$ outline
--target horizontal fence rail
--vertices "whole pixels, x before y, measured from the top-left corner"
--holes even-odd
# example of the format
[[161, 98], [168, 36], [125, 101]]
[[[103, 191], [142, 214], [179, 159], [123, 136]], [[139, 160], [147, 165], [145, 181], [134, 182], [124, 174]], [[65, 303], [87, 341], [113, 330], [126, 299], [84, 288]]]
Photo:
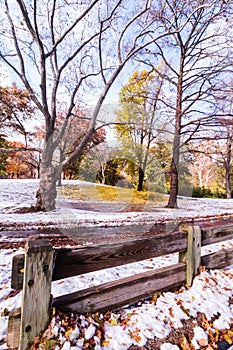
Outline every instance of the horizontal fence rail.
[[[53, 281], [104, 269], [122, 265], [178, 252], [185, 252], [187, 249], [187, 233], [178, 231], [169, 234], [158, 234], [157, 236], [149, 238], [142, 238], [132, 241], [119, 241], [116, 243], [100, 244], [93, 246], [83, 247], [72, 249], [71, 248], [55, 249], [55, 265], [53, 271]], [[24, 267], [24, 253], [13, 258], [12, 280], [11, 285], [13, 289], [22, 289], [23, 285], [23, 275], [21, 272]]]
[[[130, 241], [120, 241], [112, 243], [89, 246], [71, 249], [72, 248], [52, 249], [48, 240], [37, 240], [26, 242], [25, 253], [14, 257], [12, 267], [12, 288], [17, 290], [23, 289], [22, 305], [21, 310], [15, 311], [9, 316], [8, 337], [8, 347], [26, 350], [29, 344], [33, 342], [35, 336], [45, 329], [50, 320], [50, 305], [61, 311], [77, 311], [81, 313], [112, 310], [150, 296], [155, 292], [175, 288], [185, 283], [190, 286], [194, 277], [199, 271], [200, 266], [204, 266], [208, 269], [223, 268], [233, 263], [232, 249], [227, 249], [201, 256], [201, 247], [211, 244], [233, 239], [233, 224], [214, 227], [201, 227], [197, 225], [191, 225], [181, 224], [177, 232], [163, 233]], [[179, 253], [179, 263], [138, 274], [58, 297], [51, 301], [51, 282], [57, 280], [92, 272], [174, 253]], [[34, 311], [37, 315], [35, 322]]]

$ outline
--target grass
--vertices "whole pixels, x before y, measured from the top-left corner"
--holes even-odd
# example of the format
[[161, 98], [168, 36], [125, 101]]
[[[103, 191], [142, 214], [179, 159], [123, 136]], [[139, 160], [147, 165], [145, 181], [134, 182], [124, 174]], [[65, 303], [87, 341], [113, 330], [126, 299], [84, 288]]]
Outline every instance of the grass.
[[163, 194], [149, 191], [138, 191], [134, 189], [117, 187], [112, 186], [100, 185], [93, 186], [95, 185], [89, 184], [91, 185], [83, 185], [80, 187], [73, 185], [66, 185], [59, 189], [58, 190], [59, 194], [73, 198], [79, 200], [92, 201], [104, 201], [115, 202], [128, 203], [140, 205], [145, 205], [146, 202], [158, 202], [165, 203], [166, 200]]

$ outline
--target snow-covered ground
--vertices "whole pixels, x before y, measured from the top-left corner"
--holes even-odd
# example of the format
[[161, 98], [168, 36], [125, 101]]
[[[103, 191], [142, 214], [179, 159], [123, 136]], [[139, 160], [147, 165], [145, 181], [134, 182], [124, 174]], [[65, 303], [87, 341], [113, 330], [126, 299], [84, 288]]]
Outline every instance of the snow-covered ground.
[[[159, 195], [159, 200], [147, 212], [147, 207], [145, 204], [145, 210], [141, 212], [128, 212], [123, 209], [127, 207], [127, 203], [116, 205], [117, 212], [112, 209], [113, 202], [108, 206], [104, 206], [104, 211], [101, 212], [101, 202], [93, 201], [90, 206], [91, 210], [83, 210], [73, 209], [72, 203], [77, 202], [76, 199], [67, 197], [60, 194], [57, 200], [57, 209], [51, 212], [39, 213], [17, 214], [13, 213], [16, 209], [27, 206], [35, 205], [35, 197], [38, 186], [38, 180], [10, 180], [0, 179], [0, 213], [1, 227], [15, 228], [17, 222], [17, 228], [21, 227], [27, 229], [43, 226], [50, 227], [95, 226], [107, 226], [127, 225], [143, 223], [152, 224], [156, 222], [163, 222], [167, 220], [174, 220], [178, 221], [185, 217], [194, 218], [224, 214], [233, 214], [233, 199], [228, 200], [222, 199], [215, 199], [213, 200], [204, 198], [200, 199], [185, 197], [178, 198], [178, 205], [179, 209], [172, 210], [164, 207], [165, 201], [161, 203], [161, 195]], [[67, 180], [62, 182], [64, 185], [71, 184], [79, 187], [85, 199], [85, 187], [87, 183], [81, 181]], [[96, 187], [99, 185], [88, 184]], [[81, 188], [84, 187], [83, 193]]]
[[[207, 334], [216, 332], [216, 329], [229, 329], [233, 323], [232, 291], [233, 287], [233, 266], [225, 270], [203, 271], [195, 278], [193, 286], [189, 289], [183, 288], [177, 293], [168, 292], [163, 294], [154, 302], [146, 301], [139, 306], [126, 306], [122, 311], [112, 312], [110, 319], [104, 321], [104, 341], [101, 342], [98, 333], [99, 324], [91, 317], [79, 316], [76, 327], [71, 331], [65, 331], [61, 320], [54, 318], [51, 323], [50, 328], [46, 332], [47, 336], [59, 338], [60, 347], [56, 346], [55, 349], [84, 349], [84, 343], [92, 338], [95, 350], [127, 350], [132, 344], [144, 345], [148, 339], [163, 338], [169, 334], [173, 328], [182, 327], [182, 321], [191, 317], [196, 317], [199, 312], [204, 313], [209, 321], [215, 316], [211, 329], [205, 329], [194, 323], [194, 336], [192, 343], [195, 349], [201, 349], [201, 344], [209, 339]], [[120, 212], [115, 213], [110, 210], [103, 213], [96, 211], [96, 203], [93, 209], [86, 211], [72, 208], [70, 203], [77, 201], [60, 195], [57, 204], [57, 209], [51, 213], [36, 213], [18, 214], [14, 213], [17, 208], [33, 205], [38, 184], [36, 180], [0, 180], [0, 229], [30, 229], [40, 227], [49, 227], [96, 226], [145, 223], [152, 224], [158, 221], [174, 220], [179, 221], [186, 217], [193, 218], [209, 216], [233, 214], [233, 200], [220, 200], [180, 198], [179, 203], [179, 209], [172, 210], [159, 207], [153, 211], [147, 212]], [[142, 272], [152, 268], [159, 268], [177, 262], [177, 254], [144, 261], [116, 268], [108, 269], [60, 281], [53, 282], [52, 293], [54, 297], [127, 276]], [[22, 249], [15, 250], [1, 249], [0, 257], [0, 350], [7, 349], [6, 340], [8, 317], [4, 314], [20, 306], [21, 300], [21, 293], [11, 294], [10, 280], [11, 276], [11, 263], [13, 256], [23, 251]], [[214, 246], [211, 250], [215, 250], [233, 246], [232, 242], [225, 242]], [[180, 349], [171, 343], [161, 345], [161, 350]], [[82, 187], [83, 183], [78, 181], [72, 183]], [[203, 255], [206, 250], [211, 251], [209, 246], [202, 250]]]

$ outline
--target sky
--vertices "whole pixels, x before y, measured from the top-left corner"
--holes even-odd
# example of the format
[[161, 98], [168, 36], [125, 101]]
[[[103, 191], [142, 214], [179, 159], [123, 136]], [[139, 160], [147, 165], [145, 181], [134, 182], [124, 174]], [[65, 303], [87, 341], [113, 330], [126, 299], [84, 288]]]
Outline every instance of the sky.
[[[118, 100], [118, 94], [123, 84], [125, 84], [132, 73], [137, 67], [137, 64], [142, 66], [141, 62], [129, 61], [110, 89], [105, 101], [108, 104], [103, 107], [98, 119], [102, 119], [103, 113], [111, 120], [113, 112], [111, 110]], [[61, 93], [58, 97], [59, 100], [62, 96], [67, 102], [70, 98], [73, 84], [70, 78], [75, 76], [76, 73], [79, 77], [83, 76], [83, 72], [79, 72], [80, 65], [87, 59], [87, 63], [83, 65], [82, 70], [88, 73], [88, 69], [95, 67], [95, 69], [99, 70], [99, 64], [94, 56], [98, 57], [98, 54], [93, 55], [93, 51], [89, 47], [87, 48], [88, 54], [84, 51], [81, 58], [79, 57], [78, 63], [70, 75], [71, 68], [67, 71], [64, 77], [64, 83], [67, 88], [62, 87], [60, 91]], [[112, 71], [113, 64], [117, 63], [117, 43], [113, 41], [120, 35], [114, 37], [111, 32], [106, 37], [107, 40], [103, 42], [106, 65], [105, 73]], [[85, 90], [81, 89], [80, 98], [89, 106], [94, 106], [99, 97], [99, 93], [101, 89], [94, 89], [94, 85], [99, 88], [101, 78], [97, 83], [93, 80], [86, 86]], [[27, 63], [28, 77], [32, 84], [34, 90], [39, 91], [40, 78], [38, 81], [37, 69], [29, 62], [28, 55], [25, 59]], [[75, 48], [71, 46], [76, 40], [70, 35], [69, 41], [65, 43], [67, 52], [63, 49], [60, 53], [59, 57], [60, 63], [66, 59], [68, 54]], [[136, 27], [131, 25], [125, 33], [129, 46], [133, 44], [134, 39], [133, 30]], [[126, 20], [130, 15], [130, 9], [134, 10], [133, 1], [129, 0], [124, 2], [127, 4], [125, 10], [123, 6], [123, 13], [125, 12]], [[3, 82], [8, 84], [14, 81], [18, 82], [18, 78], [9, 73], [6, 79], [4, 77]], [[92, 33], [95, 28], [95, 25], [87, 27], [85, 20], [83, 26], [86, 30], [81, 34], [86, 35]], [[70, 17], [65, 17], [63, 18], [70, 18], [70, 24], [72, 21], [77, 14], [75, 11], [71, 11], [71, 13], [67, 13], [68, 10], [63, 12]], [[108, 129], [107, 140], [110, 141], [114, 141], [114, 132]], [[60, 22], [58, 17], [56, 17], [57, 23], [56, 31], [58, 32], [61, 28], [58, 27], [67, 24], [61, 20]], [[101, 15], [105, 14], [106, 9], [102, 2], [101, 8], [103, 7]], [[167, 116], [168, 109], [166, 106], [164, 113], [161, 117]], [[98, 12], [93, 11], [92, 17], [96, 19]], [[16, 2], [9, 0], [9, 4], [14, 7]], [[40, 30], [44, 35], [45, 29], [41, 25]], [[150, 57], [152, 64], [156, 64], [155, 59]], [[13, 19], [16, 19], [14, 12], [15, 12], [13, 7], [12, 15]], [[80, 28], [78, 24], [77, 30], [74, 31], [79, 34]], [[168, 61], [170, 59], [171, 53], [171, 49], [169, 49]], [[47, 87], [51, 83], [48, 76], [47, 83]], [[113, 53], [114, 49], [116, 54], [112, 57], [109, 52]], [[88, 57], [91, 56], [90, 61], [92, 60], [93, 66], [91, 66]], [[18, 28], [22, 29], [22, 25], [23, 21], [22, 20]], [[78, 3], [76, 10], [81, 8], [81, 5]], [[35, 49], [35, 56], [31, 54], [34, 59], [38, 51]], [[32, 44], [27, 46], [31, 48], [35, 48]], [[174, 116], [172, 111], [171, 117], [173, 121]], [[88, 2], [84, 2], [83, 8]], [[106, 112], [106, 109], [110, 109], [110, 112]], [[122, 24], [120, 19], [118, 18], [119, 23]], [[40, 11], [40, 4], [37, 5]], [[99, 23], [93, 21], [90, 23]], [[78, 35], [76, 39], [80, 37], [82, 36]], [[25, 42], [28, 37], [25, 36]], [[49, 68], [47, 72], [51, 73]], [[167, 93], [169, 89], [167, 87], [166, 92]], [[62, 27], [63, 33], [65, 29]], [[64, 10], [62, 7], [60, 11]], [[45, 41], [45, 34], [43, 38]], [[202, 110], [203, 108], [203, 102], [202, 104]]]
[[[214, 335], [218, 329], [230, 329], [233, 317], [232, 297], [233, 285], [233, 265], [224, 270], [217, 270], [203, 271], [195, 279], [192, 288], [182, 288], [176, 293], [170, 291], [162, 294], [155, 300], [145, 300], [133, 305], [127, 305], [123, 308], [112, 312], [109, 320], [104, 321], [104, 340], [101, 344], [98, 334], [99, 326], [92, 317], [85, 315], [78, 315], [76, 322], [76, 326], [72, 331], [67, 329], [64, 333], [64, 325], [61, 317], [52, 318], [51, 323], [44, 335], [45, 337], [59, 340], [55, 350], [82, 350], [85, 343], [95, 341], [95, 350], [127, 350], [133, 344], [143, 346], [147, 341], [155, 336], [161, 339], [170, 334], [172, 330], [182, 326], [182, 320], [194, 318], [193, 325], [194, 335], [192, 342], [194, 349], [200, 349], [203, 339], [208, 342], [208, 331], [212, 331]], [[155, 212], [130, 212], [126, 213], [118, 212], [96, 212], [96, 207], [89, 211], [71, 208], [67, 205], [75, 200], [71, 198], [64, 198], [59, 201], [57, 209], [51, 214], [46, 213], [16, 214], [15, 209], [25, 206], [30, 207], [34, 202], [34, 197], [38, 184], [38, 180], [0, 180], [0, 228], [1, 242], [10, 241], [4, 234], [4, 230], [19, 229], [33, 229], [41, 227], [55, 227], [76, 225], [93, 227], [127, 225], [141, 223], [152, 225], [155, 221], [180, 220], [185, 217], [201, 217], [220, 214], [233, 214], [233, 200], [179, 198], [180, 208], [175, 210], [158, 207]], [[106, 282], [149, 270], [160, 268], [176, 263], [178, 258], [178, 254], [174, 254], [103, 270], [54, 282], [52, 286], [52, 293], [54, 297], [101, 284]], [[0, 350], [8, 349], [6, 342], [8, 316], [4, 316], [4, 310], [11, 311], [21, 305], [21, 293], [14, 295], [10, 286], [12, 256], [23, 252], [22, 248], [18, 249], [0, 249]], [[202, 255], [222, 249], [233, 247], [233, 240], [202, 248]], [[204, 313], [208, 322], [215, 316], [215, 320], [210, 328], [206, 329], [197, 324], [197, 317], [198, 312]], [[175, 344], [164, 342], [158, 350], [180, 350]], [[72, 181], [73, 185], [81, 187], [88, 184], [78, 181]], [[11, 240], [17, 241], [17, 230]], [[67, 212], [63, 211], [65, 201]], [[66, 180], [65, 184], [72, 184]], [[100, 314], [100, 318], [104, 316]]]
[[[106, 12], [109, 5], [104, 2], [98, 2], [92, 9], [83, 20], [79, 21], [68, 36], [68, 40], [64, 40], [64, 44], [59, 45], [58, 58], [59, 69], [66, 60], [77, 48], [80, 45], [91, 37], [95, 31], [99, 31], [100, 20], [107, 18]], [[17, 30], [17, 36], [24, 35], [23, 40], [19, 40], [20, 48], [22, 48], [22, 56], [25, 62], [26, 72], [27, 78], [34, 90], [40, 92], [40, 79], [38, 72], [40, 61], [36, 45], [32, 44], [31, 38], [24, 27], [24, 21], [18, 6], [15, 1], [9, 0], [7, 1], [13, 21], [15, 21]], [[71, 64], [65, 72], [65, 76], [62, 78], [63, 84], [59, 98], [67, 102], [70, 97], [73, 83], [77, 81], [86, 74], [99, 72], [98, 50], [94, 46], [98, 46], [98, 42], [93, 41], [90, 46], [87, 41], [84, 49], [74, 62], [77, 65], [73, 69]], [[90, 2], [82, 2], [70, 5], [58, 4], [55, 13], [55, 19], [54, 32], [57, 39], [65, 33], [68, 27], [90, 6]], [[102, 56], [104, 68], [104, 74], [108, 77], [115, 64], [118, 64], [117, 52], [117, 44], [115, 41], [119, 36], [117, 30], [118, 26], [122, 25], [120, 18], [116, 14], [115, 23], [116, 27], [106, 32], [102, 32]], [[99, 75], [96, 82], [96, 78], [90, 80], [85, 89], [80, 89], [79, 98], [83, 95], [83, 101], [89, 105], [95, 105], [101, 92], [100, 86], [101, 76]], [[2, 52], [11, 53], [7, 57], [14, 67], [20, 71], [20, 64], [14, 49], [13, 41], [5, 34], [7, 30], [5, 18], [5, 12], [3, 12], [1, 17], [3, 29], [2, 36], [3, 47]], [[46, 42], [46, 36], [51, 35], [50, 30], [46, 14], [41, 23], [42, 14], [39, 12], [46, 11], [45, 3], [38, 3], [37, 10], [37, 19], [39, 26], [39, 31], [48, 52], [52, 47], [51, 43], [52, 39]], [[118, 92], [122, 86], [122, 82], [130, 75], [129, 71], [133, 71], [132, 63], [128, 63], [123, 71], [113, 84], [107, 97], [108, 104], [118, 100]], [[14, 82], [21, 87], [24, 85], [18, 76], [13, 70], [4, 65], [3, 61], [0, 63], [3, 68], [4, 75], [3, 84], [10, 84]], [[125, 15], [124, 20], [127, 20], [130, 15], [130, 10], [135, 8], [132, 0], [126, 0], [123, 7], [119, 5], [120, 13]], [[50, 80], [52, 75], [50, 63], [47, 63], [47, 89], [51, 94], [51, 82]], [[33, 20], [33, 14], [29, 5], [29, 15]], [[115, 5], [114, 4], [107, 10], [111, 12]], [[48, 7], [51, 15], [51, 5], [48, 1]], [[23, 42], [29, 41], [24, 47]], [[116, 34], [114, 37], [114, 29]]]

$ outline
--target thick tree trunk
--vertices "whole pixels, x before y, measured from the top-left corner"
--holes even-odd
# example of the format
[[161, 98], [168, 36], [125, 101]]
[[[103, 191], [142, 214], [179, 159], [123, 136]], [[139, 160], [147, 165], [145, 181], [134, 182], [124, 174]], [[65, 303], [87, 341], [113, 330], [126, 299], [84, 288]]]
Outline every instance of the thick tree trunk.
[[51, 166], [49, 167], [45, 165], [41, 164], [40, 173], [40, 179], [39, 188], [36, 195], [37, 200], [36, 207], [38, 210], [49, 211], [54, 210], [55, 208], [57, 192], [56, 189], [56, 183], [59, 178], [59, 173], [58, 169]]
[[[168, 202], [167, 207], [170, 208], [177, 208], [177, 201], [179, 182], [179, 173], [180, 153], [180, 130], [178, 133], [177, 130], [174, 136], [173, 147], [173, 154], [171, 166], [170, 188], [170, 193]], [[177, 117], [178, 119], [177, 124], [179, 125], [178, 121], [181, 120]]]
[[181, 108], [179, 108], [176, 117], [176, 129], [174, 137], [173, 146], [173, 154], [171, 166], [170, 188], [170, 193], [168, 202], [167, 207], [170, 208], [177, 208], [177, 198], [178, 194], [179, 178], [179, 173], [180, 153], [180, 142], [181, 122]]
[[138, 183], [137, 191], [141, 191], [143, 190], [143, 186], [144, 178], [145, 173], [141, 167], [139, 167], [139, 170]]
[[[170, 194], [167, 206], [169, 208], [177, 208], [177, 200], [179, 180], [179, 174], [180, 152], [180, 146], [181, 130], [182, 108], [183, 80], [184, 58], [184, 50], [183, 45], [181, 39], [180, 44], [182, 49], [181, 52], [180, 62], [179, 75], [177, 87], [176, 111], [175, 122], [175, 131], [173, 145], [173, 154], [171, 168], [171, 177], [170, 190]], [[178, 34], [178, 40], [180, 38]]]
[[178, 186], [178, 174], [179, 174], [177, 165], [173, 157], [172, 160], [171, 170], [170, 189], [170, 193], [168, 202], [167, 207], [170, 208], [177, 208], [177, 204]]

